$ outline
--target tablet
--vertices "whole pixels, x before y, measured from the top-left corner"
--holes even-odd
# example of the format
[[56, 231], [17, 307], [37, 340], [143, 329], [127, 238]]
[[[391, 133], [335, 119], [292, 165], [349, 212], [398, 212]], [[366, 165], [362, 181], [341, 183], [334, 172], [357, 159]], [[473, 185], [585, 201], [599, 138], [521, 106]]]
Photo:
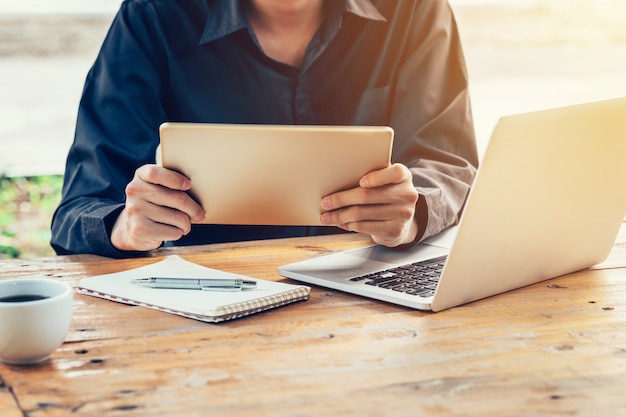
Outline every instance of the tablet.
[[356, 187], [361, 177], [368, 172], [386, 167], [390, 164], [393, 129], [383, 126], [250, 125], [191, 123], [168, 123], [160, 125], [160, 142], [161, 162], [164, 167], [180, 172], [189, 178], [192, 184], [190, 195], [200, 203], [206, 213], [205, 224], [267, 225], [290, 225], [309, 226], [320, 225], [321, 198], [338, 191]]

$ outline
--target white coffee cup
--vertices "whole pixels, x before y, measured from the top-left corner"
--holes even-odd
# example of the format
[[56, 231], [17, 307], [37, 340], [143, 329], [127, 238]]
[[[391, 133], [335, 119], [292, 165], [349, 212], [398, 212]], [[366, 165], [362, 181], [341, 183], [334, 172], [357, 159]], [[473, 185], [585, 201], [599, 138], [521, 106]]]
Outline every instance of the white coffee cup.
[[10, 364], [31, 364], [40, 362], [48, 358], [50, 354], [62, 344], [71, 326], [73, 301], [73, 289], [67, 284], [53, 279], [34, 278], [36, 279], [15, 279], [0, 281], [0, 361]]

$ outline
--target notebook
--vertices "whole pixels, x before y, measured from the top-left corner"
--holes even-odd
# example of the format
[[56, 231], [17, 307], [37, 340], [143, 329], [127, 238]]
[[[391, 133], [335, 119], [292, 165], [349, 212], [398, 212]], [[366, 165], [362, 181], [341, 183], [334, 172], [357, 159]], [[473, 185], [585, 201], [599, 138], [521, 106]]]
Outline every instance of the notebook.
[[[597, 264], [608, 256], [626, 214], [626, 98], [614, 99], [503, 117], [497, 123], [467, 201], [458, 226], [407, 251], [397, 251], [375, 246], [323, 256], [279, 267], [279, 274], [300, 281], [419, 309], [439, 311], [522, 287]], [[426, 270], [426, 278], [420, 278], [427, 289], [419, 289], [418, 284], [402, 284], [419, 274], [414, 270]], [[413, 271], [408, 265], [426, 260], [431, 266], [416, 266]]]
[[205, 322], [219, 322], [242, 317], [259, 312], [275, 308], [299, 301], [308, 300], [310, 287], [279, 282], [256, 279], [256, 288], [252, 290], [238, 291], [213, 291], [147, 288], [131, 283], [132, 279], [155, 277], [198, 278], [251, 279], [248, 277], [206, 267], [185, 260], [173, 254], [162, 260], [149, 265], [121, 272], [84, 278], [79, 283], [77, 292], [126, 304], [143, 306]]
[[164, 123], [160, 128], [160, 158], [163, 166], [185, 174], [192, 182], [190, 193], [206, 211], [204, 223], [213, 224], [282, 225], [309, 226], [320, 225], [321, 199], [328, 194], [357, 186], [360, 178], [368, 172], [385, 167], [389, 164], [394, 131], [388, 127], [354, 126], [310, 126], [244, 125], [189, 123]]

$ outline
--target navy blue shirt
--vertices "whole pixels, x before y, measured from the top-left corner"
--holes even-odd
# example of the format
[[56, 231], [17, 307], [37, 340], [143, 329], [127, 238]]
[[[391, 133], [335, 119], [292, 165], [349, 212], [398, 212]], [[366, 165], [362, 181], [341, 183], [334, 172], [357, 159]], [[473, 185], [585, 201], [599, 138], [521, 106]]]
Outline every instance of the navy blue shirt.
[[[237, 0], [125, 0], [116, 16], [93, 66], [88, 74], [79, 108], [74, 141], [68, 155], [62, 199], [53, 219], [51, 244], [58, 254], [89, 253], [117, 257], [133, 255], [113, 248], [109, 237], [113, 223], [124, 205], [125, 189], [139, 166], [155, 162], [159, 125], [164, 121], [236, 123], [351, 125], [390, 125], [395, 132], [392, 160], [410, 167], [420, 198], [418, 204], [423, 239], [455, 223], [474, 176], [477, 159], [464, 59], [452, 11], [445, 0], [328, 0], [327, 17], [307, 48], [302, 66], [297, 68], [275, 61], [265, 55]], [[191, 233], [173, 244], [194, 244], [337, 233], [341, 230], [328, 227], [305, 227], [193, 225]]]

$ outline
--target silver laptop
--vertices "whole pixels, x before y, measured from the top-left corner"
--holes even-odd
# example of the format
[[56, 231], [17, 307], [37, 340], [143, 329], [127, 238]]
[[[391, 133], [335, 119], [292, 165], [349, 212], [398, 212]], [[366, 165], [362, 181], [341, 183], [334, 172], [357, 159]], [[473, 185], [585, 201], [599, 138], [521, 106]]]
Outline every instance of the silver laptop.
[[160, 159], [163, 166], [184, 173], [192, 182], [191, 194], [203, 207], [206, 213], [205, 223], [216, 224], [283, 225], [311, 226], [320, 225], [321, 198], [332, 193], [357, 186], [359, 179], [366, 173], [389, 165], [393, 139], [393, 129], [383, 126], [319, 126], [249, 125], [194, 123], [164, 123], [160, 128]]
[[505, 117], [501, 118], [494, 130], [458, 226], [403, 252], [375, 246], [323, 256], [279, 267], [280, 275], [308, 283], [419, 309], [437, 311], [453, 307], [585, 268], [601, 262], [608, 256], [626, 214], [626, 97]]

